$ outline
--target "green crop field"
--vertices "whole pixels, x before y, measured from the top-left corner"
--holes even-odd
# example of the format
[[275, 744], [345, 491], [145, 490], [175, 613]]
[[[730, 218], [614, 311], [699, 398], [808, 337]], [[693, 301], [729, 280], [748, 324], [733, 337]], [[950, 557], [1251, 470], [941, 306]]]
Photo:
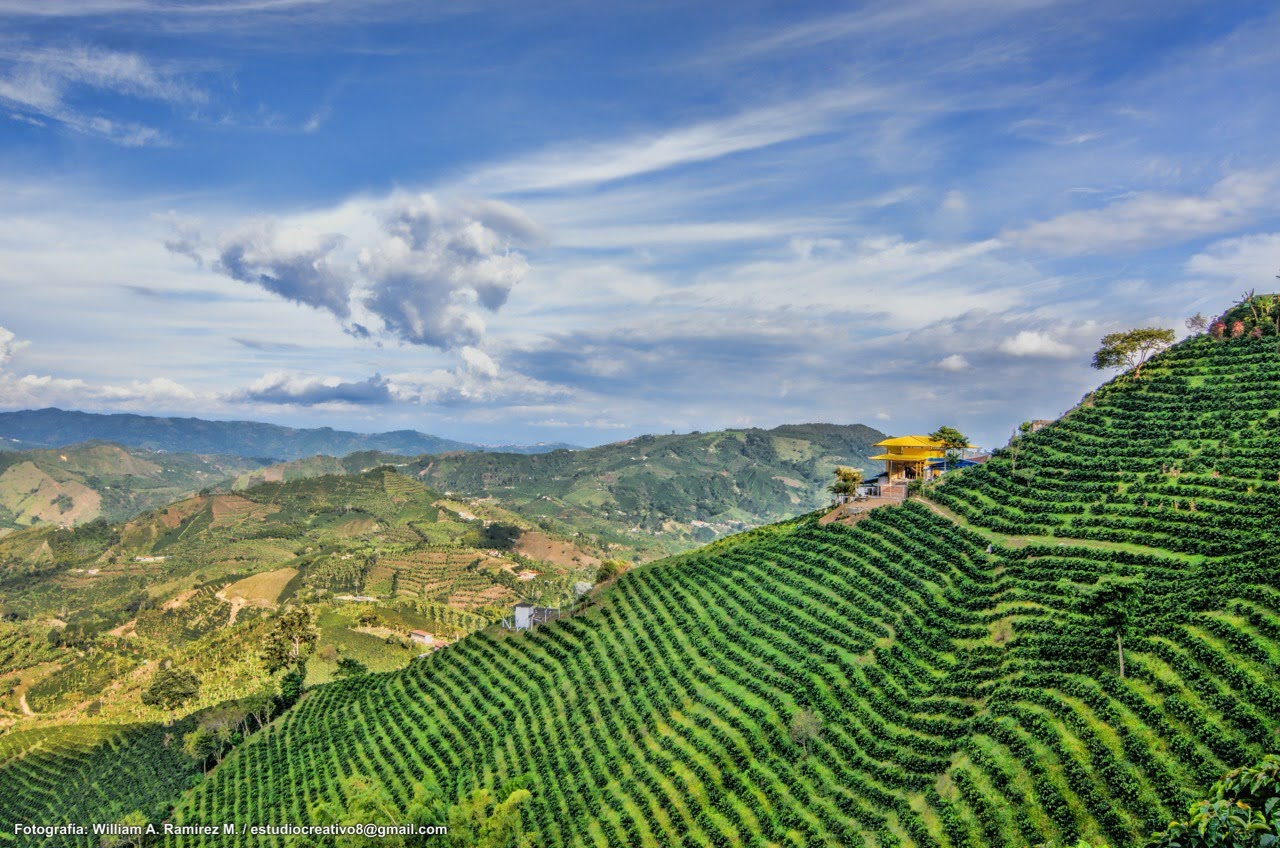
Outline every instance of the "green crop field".
[[[424, 785], [445, 805], [458, 805], [476, 789], [502, 794], [519, 785], [532, 793], [520, 809], [525, 830], [546, 845], [820, 845], [940, 848], [1052, 845], [1134, 846], [1177, 816], [1220, 775], [1275, 748], [1280, 721], [1280, 551], [1276, 515], [1280, 489], [1280, 359], [1271, 340], [1197, 338], [1149, 363], [1142, 380], [1117, 379], [1052, 427], [1019, 440], [980, 468], [955, 473], [918, 500], [877, 510], [854, 526], [818, 523], [818, 513], [741, 534], [625, 573], [575, 615], [520, 636], [489, 627], [402, 669], [319, 685], [269, 729], [249, 738], [192, 790], [163, 799], [178, 824], [325, 824], [354, 806], [350, 794], [361, 782], [379, 788], [387, 823], [416, 814]], [[437, 584], [435, 554], [426, 547], [383, 553], [369, 579], [400, 584], [426, 616], [453, 584]], [[397, 494], [385, 485], [375, 491], [263, 487], [254, 501], [303, 512], [357, 500], [359, 509], [390, 510]], [[32, 781], [6, 813], [22, 818], [60, 803], [62, 784]], [[1123, 625], [1095, 601], [1117, 586], [1132, 594]], [[335, 652], [365, 650], [335, 616], [325, 621]], [[180, 847], [228, 844], [223, 837], [172, 838]], [[296, 842], [263, 835], [245, 844], [282, 847]]]
[[[165, 741], [185, 729], [181, 724], [167, 728], [157, 724], [121, 726], [99, 724], [80, 727], [56, 727], [14, 732], [0, 737], [0, 821], [7, 823], [0, 835], [0, 844], [24, 845], [13, 833], [12, 822], [43, 824], [51, 822], [111, 823], [137, 810], [158, 821], [167, 809], [169, 798], [194, 784], [200, 769], [178, 747]], [[99, 846], [98, 837], [86, 837], [79, 844]]]
[[[879, 511], [853, 528], [805, 519], [755, 532], [627, 574], [587, 613], [520, 638], [481, 633], [402, 672], [320, 688], [272, 733], [248, 743], [177, 807], [178, 821], [306, 822], [341, 796], [344, 779], [356, 773], [382, 783], [402, 808], [427, 774], [453, 799], [527, 773], [533, 795], [524, 818], [548, 845], [793, 844], [968, 846], [1094, 843], [1129, 846], [1169, 821], [1219, 774], [1274, 747], [1280, 716], [1280, 555], [1275, 550], [1276, 453], [1268, 450], [1280, 401], [1275, 352], [1269, 343], [1200, 338], [1161, 356], [1142, 382], [1110, 385], [1059, 424], [1027, 439], [1017, 463], [1033, 484], [1013, 491], [1010, 455], [944, 483], [934, 495], [976, 527], [964, 528], [918, 503]], [[1126, 676], [1119, 676], [1115, 636], [1080, 600], [1103, 578], [1131, 578], [1144, 593], [1125, 645]], [[823, 724], [808, 756], [788, 733], [796, 713], [811, 710]], [[992, 544], [1001, 532], [1061, 538], [1018, 547]], [[1109, 545], [1071, 544], [1074, 533]]]

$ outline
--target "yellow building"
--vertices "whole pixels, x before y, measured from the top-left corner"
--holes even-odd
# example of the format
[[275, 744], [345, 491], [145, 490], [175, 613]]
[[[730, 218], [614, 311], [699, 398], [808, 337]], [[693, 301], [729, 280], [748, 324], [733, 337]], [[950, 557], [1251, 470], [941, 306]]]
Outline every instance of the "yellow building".
[[946, 453], [943, 443], [924, 435], [906, 435], [887, 439], [875, 444], [874, 447], [884, 448], [885, 452], [869, 459], [884, 462], [889, 481], [923, 479], [930, 460], [943, 459]]

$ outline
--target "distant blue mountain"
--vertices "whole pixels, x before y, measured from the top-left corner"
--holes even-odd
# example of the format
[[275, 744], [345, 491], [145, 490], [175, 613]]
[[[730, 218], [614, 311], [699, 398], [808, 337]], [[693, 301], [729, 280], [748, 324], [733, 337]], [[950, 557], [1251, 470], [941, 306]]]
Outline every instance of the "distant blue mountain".
[[411, 430], [369, 434], [322, 428], [293, 428], [259, 422], [206, 420], [195, 418], [157, 417], [128, 414], [98, 414], [51, 408], [0, 413], [0, 438], [6, 448], [21, 449], [61, 446], [102, 439], [122, 445], [158, 450], [206, 454], [225, 454], [287, 461], [320, 454], [341, 457], [354, 452], [372, 450], [409, 456], [459, 451], [537, 454], [574, 446], [561, 443], [549, 444], [486, 446], [452, 440]]

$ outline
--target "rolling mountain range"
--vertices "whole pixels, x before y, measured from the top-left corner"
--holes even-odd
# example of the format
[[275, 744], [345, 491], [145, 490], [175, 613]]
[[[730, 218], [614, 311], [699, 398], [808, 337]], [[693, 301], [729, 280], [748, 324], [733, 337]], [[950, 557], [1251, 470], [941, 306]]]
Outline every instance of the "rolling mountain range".
[[109, 441], [126, 446], [156, 450], [290, 460], [315, 455], [344, 456], [353, 452], [374, 450], [409, 456], [457, 451], [497, 450], [516, 453], [537, 453], [574, 446], [562, 444], [484, 446], [406, 430], [375, 434], [366, 434], [322, 428], [302, 429], [249, 421], [214, 421], [195, 418], [154, 417], [131, 414], [96, 414], [52, 408], [0, 413], [0, 443], [11, 449], [56, 447], [93, 440]]

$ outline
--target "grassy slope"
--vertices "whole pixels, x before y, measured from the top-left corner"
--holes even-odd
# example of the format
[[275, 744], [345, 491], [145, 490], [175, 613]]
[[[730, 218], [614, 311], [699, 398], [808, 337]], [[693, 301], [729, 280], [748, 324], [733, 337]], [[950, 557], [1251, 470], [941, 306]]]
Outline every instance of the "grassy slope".
[[99, 518], [118, 522], [145, 510], [160, 507], [203, 488], [219, 484], [261, 466], [262, 462], [238, 457], [159, 453], [104, 443], [85, 443], [52, 450], [8, 451], [0, 455], [0, 528], [13, 529], [39, 523], [72, 525]]
[[[534, 796], [526, 818], [548, 844], [800, 844], [970, 846], [1070, 843], [1080, 836], [1119, 846], [1166, 822], [1188, 796], [1229, 766], [1252, 759], [1270, 744], [1280, 718], [1280, 563], [1274, 553], [1275, 470], [1243, 449], [1262, 445], [1280, 401], [1280, 381], [1270, 345], [1203, 341], [1182, 345], [1151, 368], [1152, 381], [1098, 392], [1094, 405], [1036, 436], [1018, 462], [1039, 480], [1009, 512], [964, 507], [1002, 490], [1001, 462], [946, 483], [938, 497], [998, 533], [1017, 515], [1045, 516], [1036, 531], [1107, 530], [1112, 542], [1204, 550], [1204, 558], [1146, 556], [1111, 547], [1058, 544], [1004, 548], [918, 504], [878, 512], [854, 528], [803, 521], [763, 529], [624, 575], [591, 612], [524, 637], [479, 634], [402, 672], [319, 689], [272, 733], [246, 745], [179, 805], [180, 821], [302, 822], [354, 772], [381, 782], [404, 804], [418, 775], [430, 772], [453, 794], [531, 772]], [[1145, 587], [1144, 609], [1128, 642], [1128, 678], [1116, 675], [1113, 637], [1077, 611], [1076, 589], [1119, 574], [1137, 577]], [[1160, 467], [1178, 459], [1221, 455], [1224, 465], [1181, 474], [1197, 501], [1195, 513], [1157, 503]], [[818, 713], [825, 725], [810, 757], [788, 739], [791, 719], [803, 707]], [[1074, 490], [1107, 497], [1101, 523], [1069, 523], [1084, 512], [1056, 512]], [[1101, 444], [1095, 430], [1100, 415], [1110, 430], [1133, 438]], [[1243, 533], [1220, 538], [1214, 528], [1246, 519]]]
[[[192, 721], [166, 727], [159, 724], [120, 726], [103, 724], [75, 727], [56, 727], [14, 732], [0, 738], [0, 821], [6, 822], [6, 832], [0, 839], [5, 844], [31, 844], [14, 836], [12, 822], [39, 824], [62, 822], [90, 824], [114, 822], [137, 810], [158, 822], [166, 812], [166, 798], [195, 783], [200, 769], [180, 751], [180, 736], [191, 729]], [[98, 837], [85, 837], [79, 844], [99, 846]]]

